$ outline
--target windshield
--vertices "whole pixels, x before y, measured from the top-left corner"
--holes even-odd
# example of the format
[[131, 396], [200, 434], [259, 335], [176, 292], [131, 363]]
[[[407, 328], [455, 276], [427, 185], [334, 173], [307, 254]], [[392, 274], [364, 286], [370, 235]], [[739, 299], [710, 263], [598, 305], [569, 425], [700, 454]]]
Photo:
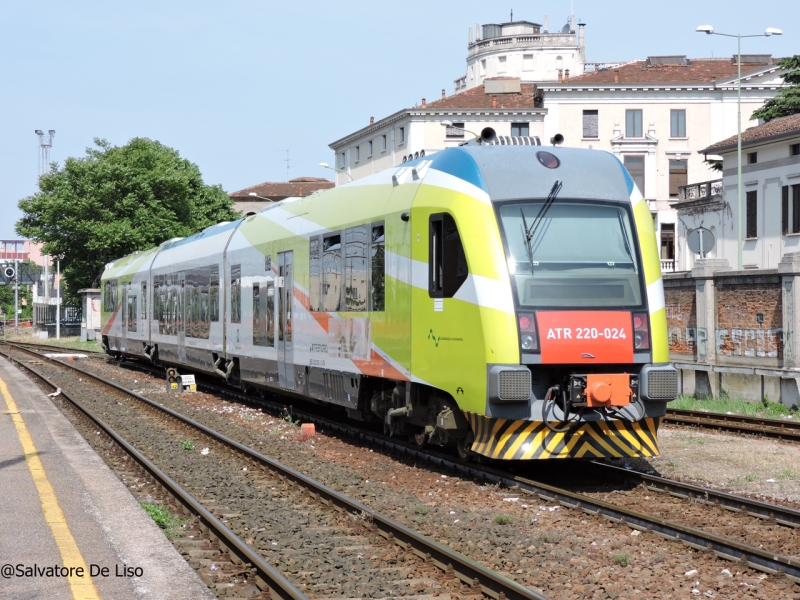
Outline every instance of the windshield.
[[514, 281], [518, 305], [525, 307], [638, 307], [642, 305], [642, 289], [639, 264], [628, 210], [624, 206], [558, 200], [540, 214], [544, 200], [508, 203], [498, 207], [506, 247], [508, 267]]

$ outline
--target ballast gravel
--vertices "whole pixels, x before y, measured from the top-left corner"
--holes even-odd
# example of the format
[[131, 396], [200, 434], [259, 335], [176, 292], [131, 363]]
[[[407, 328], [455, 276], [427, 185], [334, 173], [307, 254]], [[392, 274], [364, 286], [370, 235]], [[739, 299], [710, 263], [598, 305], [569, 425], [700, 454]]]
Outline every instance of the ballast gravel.
[[[800, 586], [779, 575], [768, 575], [647, 532], [639, 532], [584, 513], [539, 501], [514, 491], [463, 480], [451, 473], [377, 452], [364, 445], [317, 432], [316, 437], [301, 436], [299, 426], [261, 411], [202, 393], [166, 394], [163, 381], [93, 359], [81, 365], [236, 439], [380, 511], [487, 566], [554, 599], [713, 598], [800, 598]], [[756, 453], [757, 439], [689, 432], [704, 438], [703, 452], [693, 455], [684, 450], [693, 448], [679, 430], [663, 429], [661, 436], [662, 456], [639, 466], [700, 483], [706, 482], [702, 460], [709, 460], [715, 470], [724, 460], [736, 462], [737, 453]], [[768, 480], [774, 469], [770, 463], [755, 475]], [[764, 488], [754, 486], [749, 495], [764, 494]], [[188, 456], [202, 460], [199, 447]], [[712, 449], [718, 438], [720, 445], [720, 456]], [[299, 518], [296, 527], [309, 526]], [[798, 449], [784, 443], [785, 451]], [[291, 539], [273, 541], [289, 545]]]

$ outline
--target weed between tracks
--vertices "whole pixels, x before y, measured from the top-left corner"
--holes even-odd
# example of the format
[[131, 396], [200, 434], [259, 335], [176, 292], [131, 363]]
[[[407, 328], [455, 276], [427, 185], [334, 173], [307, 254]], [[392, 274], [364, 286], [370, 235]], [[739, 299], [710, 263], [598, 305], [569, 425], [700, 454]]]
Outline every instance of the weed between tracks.
[[669, 408], [689, 410], [697, 410], [764, 418], [800, 420], [800, 414], [796, 405], [789, 409], [782, 404], [769, 401], [768, 399], [763, 402], [751, 402], [741, 399], [733, 399], [726, 397], [715, 399], [700, 400], [689, 397], [680, 397], [669, 403]]
[[171, 513], [167, 507], [161, 504], [152, 504], [141, 501], [138, 501], [144, 510], [149, 514], [156, 524], [164, 530], [167, 538], [172, 539], [179, 536], [185, 525], [189, 523], [191, 519], [183, 521]]

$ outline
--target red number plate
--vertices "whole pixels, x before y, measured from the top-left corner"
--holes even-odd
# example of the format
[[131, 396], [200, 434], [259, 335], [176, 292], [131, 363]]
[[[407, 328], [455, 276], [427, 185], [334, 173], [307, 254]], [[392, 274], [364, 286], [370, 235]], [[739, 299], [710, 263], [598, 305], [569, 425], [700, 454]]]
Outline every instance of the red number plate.
[[605, 311], [538, 311], [537, 316], [538, 329], [541, 347], [542, 362], [546, 364], [565, 363], [631, 363], [633, 359], [633, 346], [631, 312]]

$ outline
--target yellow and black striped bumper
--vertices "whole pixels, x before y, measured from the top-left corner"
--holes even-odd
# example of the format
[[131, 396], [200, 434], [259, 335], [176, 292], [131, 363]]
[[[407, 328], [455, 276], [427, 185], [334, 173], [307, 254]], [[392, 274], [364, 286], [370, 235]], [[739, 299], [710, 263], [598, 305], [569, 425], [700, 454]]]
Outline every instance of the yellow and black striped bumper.
[[[658, 455], [657, 432], [660, 418], [647, 418], [634, 423], [619, 420], [587, 422], [571, 433], [555, 433], [548, 428], [544, 422], [534, 421], [495, 419], [474, 413], [466, 413], [475, 437], [470, 450], [476, 453], [493, 459], [514, 460], [569, 458], [598, 458], [649, 457]], [[558, 428], [562, 424], [552, 424]]]

